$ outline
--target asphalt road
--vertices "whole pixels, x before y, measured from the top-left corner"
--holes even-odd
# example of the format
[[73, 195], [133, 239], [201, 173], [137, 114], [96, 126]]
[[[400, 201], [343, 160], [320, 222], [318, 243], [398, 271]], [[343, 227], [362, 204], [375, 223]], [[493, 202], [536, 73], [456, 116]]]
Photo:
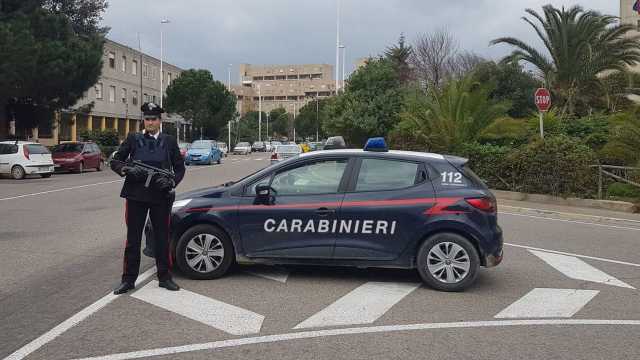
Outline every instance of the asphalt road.
[[[505, 260], [498, 268], [482, 269], [476, 284], [464, 293], [441, 293], [420, 285], [420, 279], [414, 271], [290, 267], [284, 268], [238, 267], [229, 275], [217, 281], [191, 281], [176, 274], [175, 279], [183, 288], [179, 297], [156, 291], [152, 263], [143, 257], [143, 270], [150, 269], [134, 293], [118, 297], [108, 295], [119, 280], [124, 239], [124, 201], [118, 197], [122, 179], [109, 171], [57, 175], [47, 179], [33, 178], [21, 181], [0, 178], [0, 350], [0, 357], [35, 359], [71, 359], [103, 356], [105, 360], [150, 357], [161, 359], [411, 359], [419, 358], [460, 359], [640, 359], [640, 225], [640, 216], [566, 208], [551, 208], [532, 203], [500, 202], [500, 222], [506, 238]], [[265, 153], [227, 157], [221, 165], [190, 167], [179, 192], [209, 186], [238, 178], [269, 164]]]

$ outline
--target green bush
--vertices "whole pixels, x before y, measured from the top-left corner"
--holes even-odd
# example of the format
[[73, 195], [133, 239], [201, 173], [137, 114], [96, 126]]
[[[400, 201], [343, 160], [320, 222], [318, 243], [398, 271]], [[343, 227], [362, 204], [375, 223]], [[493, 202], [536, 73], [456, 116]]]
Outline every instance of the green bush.
[[107, 129], [103, 130], [85, 130], [81, 131], [78, 138], [84, 141], [92, 141], [102, 146], [118, 146], [119, 144], [118, 132], [114, 129]]
[[510, 153], [513, 152], [513, 148], [506, 146], [502, 146], [474, 143], [464, 144], [457, 155], [470, 159], [468, 165], [489, 187], [494, 189], [509, 190], [513, 187], [508, 181], [510, 171], [507, 159]]
[[617, 182], [610, 184], [607, 188], [607, 195], [610, 197], [633, 198], [640, 199], [640, 188], [629, 184]]
[[564, 122], [564, 133], [568, 136], [581, 139], [588, 146], [595, 150], [599, 150], [607, 143], [609, 136], [609, 120], [607, 116], [602, 114], [596, 114], [577, 119], [569, 119]]
[[527, 121], [520, 119], [515, 119], [507, 117], [503, 117], [495, 120], [489, 126], [482, 130], [478, 139], [482, 143], [501, 146], [517, 146], [527, 142], [529, 135], [529, 131]]
[[518, 183], [514, 182], [516, 190], [531, 193], [551, 194], [557, 196], [568, 196], [573, 195], [583, 197], [592, 197], [597, 193], [596, 169], [589, 167], [598, 161], [590, 148], [579, 141], [564, 135], [549, 136], [543, 140], [537, 139], [519, 149], [508, 157], [507, 161], [511, 172], [512, 179], [517, 179]]

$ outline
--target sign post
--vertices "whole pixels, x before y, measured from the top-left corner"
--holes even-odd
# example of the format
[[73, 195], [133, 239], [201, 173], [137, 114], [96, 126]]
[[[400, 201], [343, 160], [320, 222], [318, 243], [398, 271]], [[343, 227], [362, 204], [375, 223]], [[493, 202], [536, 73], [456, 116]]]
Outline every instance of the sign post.
[[544, 132], [543, 113], [549, 110], [551, 103], [551, 95], [548, 89], [544, 88], [538, 88], [534, 95], [535, 106], [536, 105], [539, 111], [540, 127], [540, 135], [543, 140], [544, 138]]

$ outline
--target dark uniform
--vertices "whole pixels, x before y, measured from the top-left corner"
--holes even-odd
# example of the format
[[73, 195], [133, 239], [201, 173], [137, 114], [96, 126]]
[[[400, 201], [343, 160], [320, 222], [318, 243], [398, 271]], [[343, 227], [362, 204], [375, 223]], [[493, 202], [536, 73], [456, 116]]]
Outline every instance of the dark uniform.
[[[184, 161], [180, 153], [176, 139], [172, 136], [158, 132], [157, 139], [148, 133], [130, 133], [114, 155], [114, 159], [122, 161], [137, 160], [152, 166], [173, 171], [175, 175], [175, 183], [166, 176], [155, 175], [149, 185], [145, 186], [147, 175], [143, 170], [115, 162], [110, 163], [112, 170], [122, 176], [126, 176], [120, 196], [126, 199], [125, 206], [125, 220], [127, 227], [127, 236], [124, 257], [122, 284], [116, 289], [115, 294], [124, 293], [133, 288], [137, 277], [139, 273], [141, 240], [146, 219], [148, 214], [153, 226], [154, 239], [153, 243], [157, 269], [157, 274], [160, 285], [171, 290], [179, 290], [178, 286], [172, 281], [170, 272], [172, 265], [169, 246], [170, 213], [174, 197], [173, 189], [183, 179], [185, 172]], [[153, 103], [145, 103], [142, 107], [146, 122], [155, 115], [159, 120], [162, 109]]]

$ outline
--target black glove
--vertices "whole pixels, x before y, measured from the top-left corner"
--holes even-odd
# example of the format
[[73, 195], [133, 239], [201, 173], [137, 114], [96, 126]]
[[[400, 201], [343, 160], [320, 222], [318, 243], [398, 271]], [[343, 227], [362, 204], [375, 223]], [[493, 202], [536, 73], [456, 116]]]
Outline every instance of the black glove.
[[168, 192], [174, 188], [175, 184], [173, 180], [165, 176], [157, 176], [154, 182], [154, 188], [162, 192]]
[[138, 182], [146, 180], [147, 172], [145, 171], [141, 168], [133, 166], [125, 166], [121, 169], [122, 173], [126, 175], [126, 177], [133, 181]]

